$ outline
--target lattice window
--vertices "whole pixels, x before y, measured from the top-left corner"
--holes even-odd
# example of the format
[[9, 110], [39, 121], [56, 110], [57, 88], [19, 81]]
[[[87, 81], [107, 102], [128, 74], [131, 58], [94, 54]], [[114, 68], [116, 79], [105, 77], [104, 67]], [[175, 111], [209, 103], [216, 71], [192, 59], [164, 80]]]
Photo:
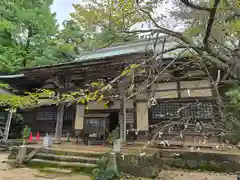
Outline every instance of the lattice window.
[[63, 120], [66, 121], [73, 121], [75, 117], [74, 114], [75, 116], [74, 112], [70, 111], [65, 111], [64, 114]]
[[194, 120], [203, 119], [212, 119], [213, 117], [213, 106], [212, 102], [194, 102], [190, 103], [188, 102], [184, 103], [172, 102], [160, 102], [155, 106], [151, 108], [151, 118], [154, 119], [166, 119], [180, 117], [191, 117], [191, 119], [196, 119]]
[[183, 105], [184, 109], [182, 109], [181, 114], [184, 117], [191, 117], [191, 119], [211, 119], [213, 116], [213, 104], [210, 102], [195, 102], [193, 103], [187, 103]]
[[180, 103], [172, 102], [161, 102], [159, 103], [155, 106], [151, 108], [152, 115], [152, 119], [159, 119], [172, 118], [180, 116], [178, 114], [178, 112], [180, 107]]
[[56, 114], [57, 116], [56, 112], [52, 112], [48, 111], [50, 112], [37, 112], [37, 120], [42, 121], [52, 121], [56, 120]]
[[98, 125], [102, 128], [105, 128], [106, 124], [105, 123], [105, 119], [101, 119], [100, 121], [99, 119], [99, 124], [101, 125]]
[[99, 122], [98, 124], [99, 120], [97, 119], [87, 119], [85, 120], [87, 125], [93, 127], [98, 127], [99, 125], [98, 126]]
[[126, 109], [126, 123], [129, 124], [134, 124], [134, 109]]

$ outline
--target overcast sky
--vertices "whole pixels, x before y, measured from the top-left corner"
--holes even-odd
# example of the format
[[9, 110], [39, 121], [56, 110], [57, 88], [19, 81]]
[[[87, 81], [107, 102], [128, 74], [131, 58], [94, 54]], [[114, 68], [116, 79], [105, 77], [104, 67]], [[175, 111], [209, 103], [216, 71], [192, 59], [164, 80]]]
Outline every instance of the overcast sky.
[[69, 14], [74, 11], [74, 8], [72, 6], [73, 3], [76, 4], [81, 2], [81, 0], [54, 0], [54, 2], [51, 8], [52, 10], [52, 12], [56, 12], [57, 14], [57, 20], [60, 25], [64, 20], [69, 19]]
[[[52, 6], [51, 7], [52, 12], [56, 12], [56, 17], [59, 24], [61, 25], [63, 21], [69, 19], [70, 17], [70, 15], [69, 14], [74, 11], [72, 4], [76, 4], [86, 2], [86, 0], [54, 0], [54, 2]], [[171, 1], [167, 2], [169, 3], [165, 3], [158, 7], [156, 11], [155, 10], [156, 15], [162, 14], [167, 15], [167, 10], [172, 7]], [[148, 28], [147, 24], [145, 24], [143, 28]], [[168, 24], [172, 22], [169, 22], [171, 19], [172, 18], [168, 19]], [[138, 25], [137, 27], [139, 28]]]

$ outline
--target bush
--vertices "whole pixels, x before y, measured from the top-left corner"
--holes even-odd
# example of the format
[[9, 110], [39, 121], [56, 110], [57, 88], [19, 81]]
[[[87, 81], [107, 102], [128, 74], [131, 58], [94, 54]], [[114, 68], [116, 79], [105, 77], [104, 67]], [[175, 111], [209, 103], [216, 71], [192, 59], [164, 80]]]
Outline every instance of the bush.
[[113, 180], [118, 178], [120, 174], [118, 172], [114, 171], [110, 170], [112, 171], [108, 170], [109, 171], [102, 169], [103, 170], [98, 169], [94, 169], [96, 170], [93, 170], [93, 180]]
[[102, 157], [101, 157], [97, 163], [98, 164], [98, 168], [93, 170], [92, 179], [95, 180], [110, 180], [117, 179], [120, 175], [118, 171], [108, 170], [106, 170], [108, 162], [108, 154], [106, 154]]
[[97, 163], [99, 169], [102, 170], [102, 169], [105, 170], [107, 166], [108, 161], [108, 157], [109, 156], [105, 155], [99, 159]]

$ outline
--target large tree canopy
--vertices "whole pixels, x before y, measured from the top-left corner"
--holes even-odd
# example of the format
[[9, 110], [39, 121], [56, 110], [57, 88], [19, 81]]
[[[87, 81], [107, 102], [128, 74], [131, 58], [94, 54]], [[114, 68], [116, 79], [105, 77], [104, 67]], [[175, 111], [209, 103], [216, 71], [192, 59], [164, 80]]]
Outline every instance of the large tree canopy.
[[134, 26], [139, 25], [144, 22], [148, 20], [148, 18], [146, 15], [142, 15], [137, 11], [134, 6], [135, 2], [131, 0], [121, 0], [117, 1], [113, 0], [91, 0], [86, 3], [74, 4], [75, 12], [71, 14], [72, 17], [78, 25], [81, 31], [85, 33], [84, 40], [84, 44], [81, 46], [86, 49], [93, 49], [105, 47], [114, 43], [130, 41], [139, 38], [133, 34], [124, 34], [118, 33], [134, 28]]
[[75, 53], [73, 45], [70, 45], [64, 41], [64, 33], [66, 26], [60, 33], [58, 27], [54, 14], [51, 14], [50, 7], [54, 0], [23, 0], [19, 1], [11, 0], [2, 0], [0, 3], [0, 12], [1, 16], [0, 21], [0, 70], [6, 72], [18, 70], [19, 68], [54, 64], [66, 61], [70, 57], [70, 61]]

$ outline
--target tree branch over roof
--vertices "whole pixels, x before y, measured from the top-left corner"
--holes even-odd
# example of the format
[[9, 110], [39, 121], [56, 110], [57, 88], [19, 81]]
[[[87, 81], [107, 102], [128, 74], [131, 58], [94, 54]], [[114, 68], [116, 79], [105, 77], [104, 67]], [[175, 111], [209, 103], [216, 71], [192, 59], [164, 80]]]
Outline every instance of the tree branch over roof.
[[220, 2], [220, 0], [215, 0], [214, 3], [213, 8], [211, 8], [209, 15], [208, 21], [206, 29], [205, 34], [203, 41], [204, 45], [207, 46], [208, 46], [208, 40], [210, 36], [212, 29], [214, 21], [215, 16], [216, 14], [217, 8]]
[[200, 5], [196, 5], [188, 0], [179, 0], [187, 6], [194, 9], [202, 11], [209, 11], [210, 13], [211, 9], [211, 8], [199, 6]]

